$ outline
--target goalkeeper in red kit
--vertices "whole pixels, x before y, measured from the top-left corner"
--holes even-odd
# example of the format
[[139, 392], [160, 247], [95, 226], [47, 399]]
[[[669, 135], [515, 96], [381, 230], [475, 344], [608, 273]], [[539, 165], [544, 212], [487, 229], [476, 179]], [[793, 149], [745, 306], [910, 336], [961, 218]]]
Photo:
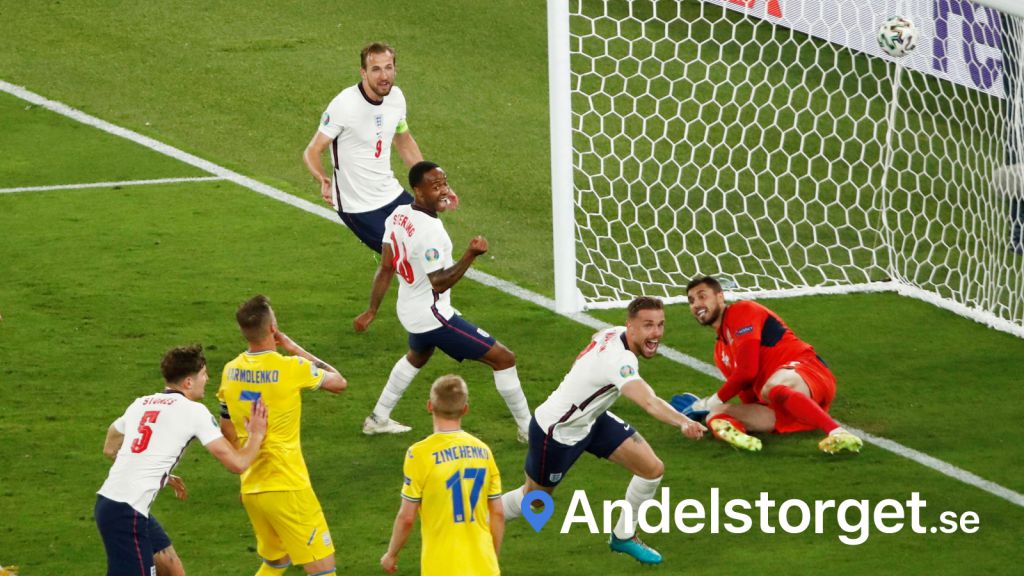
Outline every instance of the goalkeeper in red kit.
[[[827, 412], [835, 394], [836, 378], [810, 345], [799, 339], [774, 312], [759, 304], [747, 300], [726, 305], [721, 284], [712, 276], [692, 280], [686, 288], [691, 312], [699, 324], [713, 327], [717, 333], [715, 361], [726, 380], [716, 393], [694, 403], [688, 411], [708, 410], [707, 425], [716, 437], [738, 448], [753, 451], [761, 450], [761, 441], [747, 433], [788, 433], [820, 429], [828, 435], [818, 444], [821, 451], [834, 454], [843, 451], [859, 452], [863, 444], [861, 439], [841, 427]], [[734, 396], [739, 396], [742, 404], [726, 404]]]

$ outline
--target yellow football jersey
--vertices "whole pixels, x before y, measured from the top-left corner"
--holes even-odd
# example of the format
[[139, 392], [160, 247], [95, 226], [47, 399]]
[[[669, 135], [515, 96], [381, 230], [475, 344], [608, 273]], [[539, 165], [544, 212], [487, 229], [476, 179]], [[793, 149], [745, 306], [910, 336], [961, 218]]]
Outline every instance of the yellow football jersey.
[[301, 407], [301, 390], [306, 389], [318, 389], [327, 374], [304, 358], [282, 355], [273, 350], [256, 353], [244, 352], [225, 366], [217, 396], [222, 406], [222, 413], [226, 408], [240, 441], [247, 437], [244, 423], [251, 410], [251, 403], [260, 397], [267, 406], [268, 414], [267, 433], [257, 458], [241, 477], [241, 491], [248, 494], [271, 491], [298, 490], [311, 487], [308, 471], [302, 454], [300, 441]]
[[421, 571], [422, 576], [490, 576], [500, 574], [490, 529], [488, 500], [501, 498], [501, 484], [499, 470], [488, 446], [472, 435], [460, 430], [434, 434], [415, 444], [408, 450], [403, 469], [405, 477], [401, 494], [404, 499], [420, 503], [420, 518], [422, 534]]

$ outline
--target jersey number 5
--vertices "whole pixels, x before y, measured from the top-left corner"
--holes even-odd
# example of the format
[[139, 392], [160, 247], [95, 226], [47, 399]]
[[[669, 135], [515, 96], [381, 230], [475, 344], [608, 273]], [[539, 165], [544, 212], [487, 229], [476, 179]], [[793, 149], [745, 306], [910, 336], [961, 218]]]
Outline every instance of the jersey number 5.
[[139, 437], [132, 442], [131, 449], [132, 453], [140, 453], [146, 450], [149, 444], [152, 434], [152, 430], [148, 424], [155, 423], [160, 413], [159, 411], [148, 411], [143, 414], [138, 427]]
[[414, 283], [414, 274], [411, 264], [408, 260], [408, 254], [404, 244], [398, 242], [393, 231], [391, 237], [392, 245], [394, 252], [392, 264], [399, 275], [402, 278], [410, 285]]
[[474, 513], [486, 475], [486, 468], [470, 468], [455, 472], [446, 482], [446, 487], [451, 491], [453, 508], [453, 520], [456, 524], [466, 522], [462, 487], [462, 480], [473, 480], [469, 498], [470, 516], [469, 522], [475, 521]]

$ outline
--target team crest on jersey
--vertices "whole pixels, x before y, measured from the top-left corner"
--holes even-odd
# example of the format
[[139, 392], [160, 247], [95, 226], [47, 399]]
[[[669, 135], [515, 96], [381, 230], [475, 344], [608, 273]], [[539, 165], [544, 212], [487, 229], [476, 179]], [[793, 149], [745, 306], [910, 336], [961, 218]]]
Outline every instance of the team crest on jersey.
[[549, 475], [549, 481], [553, 483], [557, 483], [562, 478], [563, 474], [561, 473], [554, 473]]
[[380, 129], [383, 127], [384, 120], [382, 114], [377, 114], [379, 115], [375, 115], [375, 123], [377, 128]]
[[322, 116], [321, 123], [323, 126], [327, 126], [330, 122], [330, 116], [326, 111]]
[[635, 370], [631, 365], [625, 365], [620, 368], [620, 376], [624, 378], [631, 376], [635, 374]]
[[438, 260], [440, 255], [438, 250], [434, 248], [431, 248], [426, 250], [425, 254], [425, 258], [428, 262], [432, 262]]

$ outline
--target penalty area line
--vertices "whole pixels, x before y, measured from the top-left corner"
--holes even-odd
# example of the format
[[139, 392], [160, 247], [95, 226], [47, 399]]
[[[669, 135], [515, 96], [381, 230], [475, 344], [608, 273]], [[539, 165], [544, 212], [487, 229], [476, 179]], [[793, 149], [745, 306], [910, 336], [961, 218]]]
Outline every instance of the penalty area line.
[[[126, 139], [193, 166], [255, 192], [321, 217], [337, 225], [344, 225], [333, 210], [315, 204], [146, 136], [100, 119], [61, 103], [47, 99], [24, 88], [0, 80], [0, 90], [54, 112]], [[915, 462], [939, 473], [1024, 508], [1024, 495], [948, 463], [893, 441], [844, 425], [850, 431], [861, 436], [866, 442]], [[556, 310], [554, 300], [489, 274], [470, 268], [466, 276], [482, 284], [541, 307], [595, 329], [601, 329], [611, 325], [586, 313], [561, 313]], [[711, 377], [720, 378], [720, 373], [713, 365], [663, 345], [658, 351], [665, 357]]]
[[218, 176], [208, 176], [204, 177], [188, 177], [119, 181], [70, 184], [60, 185], [37, 186], [6, 188], [0, 188], [0, 194], [28, 192], [42, 192], [46, 191], [103, 188], [114, 188], [163, 184], [220, 181], [225, 179]]

